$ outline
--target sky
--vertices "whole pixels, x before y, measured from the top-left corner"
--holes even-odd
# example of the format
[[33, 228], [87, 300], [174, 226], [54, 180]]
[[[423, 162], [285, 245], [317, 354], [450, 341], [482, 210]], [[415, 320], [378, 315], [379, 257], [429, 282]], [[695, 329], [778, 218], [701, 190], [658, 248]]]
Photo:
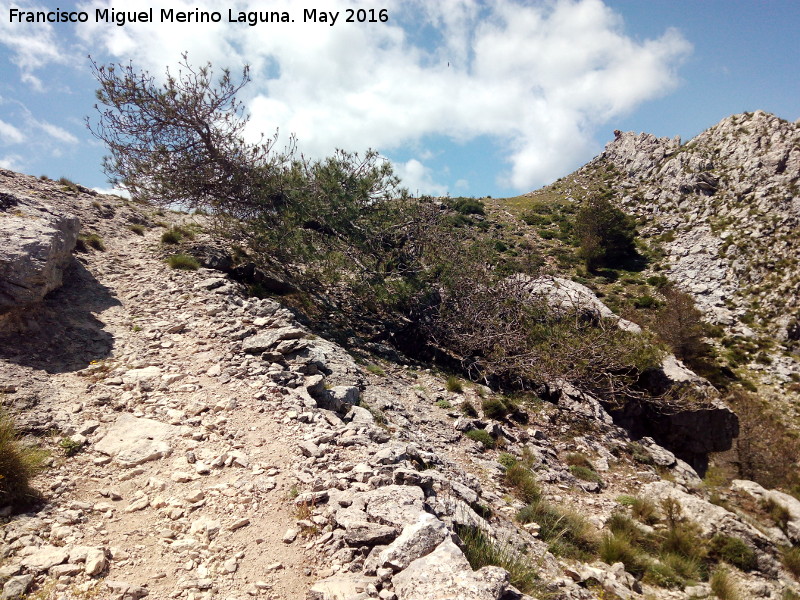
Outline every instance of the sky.
[[[279, 132], [279, 148], [294, 133], [299, 151], [309, 158], [322, 158], [338, 148], [362, 152], [372, 147], [390, 162], [413, 194], [508, 197], [533, 190], [573, 171], [603, 150], [616, 128], [687, 140], [731, 114], [762, 109], [794, 122], [800, 117], [800, 6], [796, 0], [380, 0], [228, 1], [152, 0], [57, 2], [0, 0], [0, 167], [55, 178], [64, 176], [89, 187], [109, 189], [108, 178], [102, 173], [103, 144], [86, 129], [85, 117], [96, 120], [94, 80], [88, 54], [99, 64], [129, 63], [162, 79], [168, 66], [174, 69], [185, 51], [194, 66], [211, 62], [217, 72], [226, 66], [236, 73], [250, 64], [252, 80], [240, 93], [251, 117], [245, 134], [252, 140]], [[22, 11], [85, 12], [87, 22], [28, 23], [12, 17]], [[97, 19], [102, 10], [152, 11], [155, 22], [118, 24]], [[160, 11], [218, 11], [219, 23], [163, 22]], [[292, 22], [234, 23], [239, 14], [266, 9], [287, 12]]]

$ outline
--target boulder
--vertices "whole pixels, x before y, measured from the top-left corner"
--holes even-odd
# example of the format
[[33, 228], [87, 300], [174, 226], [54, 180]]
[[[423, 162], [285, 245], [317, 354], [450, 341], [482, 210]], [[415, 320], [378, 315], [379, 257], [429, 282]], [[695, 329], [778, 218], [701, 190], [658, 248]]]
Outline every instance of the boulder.
[[278, 345], [281, 341], [299, 339], [308, 333], [294, 326], [285, 326], [265, 331], [249, 337], [244, 340], [242, 346], [242, 350], [247, 353], [256, 354], [271, 350]]
[[399, 537], [380, 553], [378, 560], [380, 566], [392, 568], [397, 571], [403, 570], [412, 562], [430, 553], [446, 538], [449, 532], [445, 524], [434, 516], [427, 513], [422, 513], [417, 522], [406, 526]]
[[26, 197], [0, 191], [0, 314], [40, 302], [47, 293], [61, 286], [64, 270], [71, 258], [71, 253], [76, 243], [80, 222], [76, 217], [57, 211], [45, 204]]
[[465, 556], [452, 540], [448, 537], [429, 554], [410, 563], [407, 568], [393, 578], [394, 590], [399, 600], [499, 600], [509, 588], [509, 575], [505, 570], [498, 567], [485, 567], [473, 572]]
[[94, 447], [99, 452], [114, 457], [117, 461], [125, 466], [133, 466], [168, 456], [173, 451], [169, 441], [178, 435], [178, 428], [152, 419], [135, 417], [129, 414], [122, 414], [117, 419], [106, 434]]
[[757, 483], [745, 480], [734, 480], [731, 484], [731, 489], [743, 492], [761, 501], [770, 501], [782, 507], [788, 512], [789, 518], [786, 524], [785, 531], [786, 536], [795, 544], [800, 544], [800, 500], [786, 493], [776, 490], [768, 490], [764, 488]]
[[12, 577], [3, 585], [2, 594], [0, 597], [1, 600], [16, 600], [22, 598], [33, 581], [34, 577], [31, 573], [23, 575]]

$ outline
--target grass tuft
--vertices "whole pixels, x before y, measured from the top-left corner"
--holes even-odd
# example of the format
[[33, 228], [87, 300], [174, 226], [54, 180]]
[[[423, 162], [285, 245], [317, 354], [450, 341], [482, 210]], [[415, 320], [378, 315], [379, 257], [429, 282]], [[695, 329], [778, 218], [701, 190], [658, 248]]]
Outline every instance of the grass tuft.
[[537, 574], [534, 563], [507, 543], [503, 544], [494, 541], [478, 528], [472, 527], [456, 526], [456, 532], [463, 543], [464, 553], [472, 568], [476, 570], [485, 566], [498, 566], [509, 572], [511, 584], [523, 593], [530, 593], [536, 591]]
[[22, 507], [38, 498], [38, 493], [30, 487], [30, 481], [42, 468], [48, 453], [37, 447], [24, 444], [20, 441], [12, 418], [4, 412], [0, 411], [0, 506]]
[[712, 574], [709, 582], [711, 587], [712, 592], [716, 595], [719, 600], [740, 600], [741, 598], [739, 591], [733, 580], [729, 570], [723, 568], [719, 568]]
[[454, 376], [449, 376], [446, 381], [446, 387], [447, 391], [454, 393], [463, 393], [463, 385], [461, 381], [458, 377]]
[[486, 431], [482, 429], [474, 429], [466, 432], [466, 437], [483, 445], [485, 449], [494, 449], [496, 445], [495, 439]]
[[198, 261], [192, 256], [185, 254], [177, 254], [169, 257], [167, 260], [168, 265], [173, 269], [188, 270], [197, 270], [200, 266]]

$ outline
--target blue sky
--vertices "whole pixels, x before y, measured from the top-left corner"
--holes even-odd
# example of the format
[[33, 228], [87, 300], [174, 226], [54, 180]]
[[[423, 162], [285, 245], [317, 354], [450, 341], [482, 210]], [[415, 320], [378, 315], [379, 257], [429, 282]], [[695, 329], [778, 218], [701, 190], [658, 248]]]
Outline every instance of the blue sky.
[[[628, 0], [479, 1], [475, 0], [385, 0], [379, 4], [357, 0], [270, 1], [270, 10], [286, 10], [296, 22], [247, 25], [226, 22], [229, 10], [263, 10], [265, 4], [247, 0], [208, 4], [186, 0], [131, 0], [118, 6], [108, 0], [87, 0], [81, 3], [0, 0], [0, 166], [36, 175], [65, 176], [90, 187], [108, 187], [100, 166], [104, 148], [84, 127], [84, 117], [94, 113], [94, 88], [87, 53], [101, 63], [132, 61], [159, 76], [188, 49], [191, 62], [238, 68], [251, 63], [254, 77], [243, 95], [252, 118], [247, 134], [296, 133], [299, 149], [312, 158], [324, 156], [338, 147], [350, 150], [376, 149], [391, 161], [413, 193], [508, 196], [534, 189], [572, 171], [602, 150], [616, 128], [687, 139], [732, 113], [762, 109], [794, 122], [800, 117], [800, 6], [796, 1]], [[157, 19], [161, 8], [216, 10], [223, 16], [219, 24], [140, 23], [123, 26], [95, 21], [95, 9], [153, 10]], [[85, 10], [90, 17], [87, 24], [9, 22], [10, 10], [55, 10]], [[347, 8], [386, 8], [388, 23], [344, 23]], [[342, 11], [336, 25], [303, 22], [303, 9]]]

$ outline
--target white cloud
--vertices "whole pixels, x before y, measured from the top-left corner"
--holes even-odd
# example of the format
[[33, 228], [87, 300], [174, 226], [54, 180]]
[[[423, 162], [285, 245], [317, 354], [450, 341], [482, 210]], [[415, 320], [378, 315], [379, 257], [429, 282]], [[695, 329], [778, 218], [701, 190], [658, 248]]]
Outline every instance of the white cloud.
[[78, 143], [78, 139], [74, 135], [62, 128], [45, 121], [35, 120], [31, 123], [55, 141], [68, 144], [74, 144]]
[[393, 165], [395, 172], [402, 180], [403, 186], [407, 188], [412, 195], [420, 195], [443, 196], [448, 195], [448, 190], [447, 186], [434, 181], [433, 178], [432, 170], [424, 165], [416, 159], [412, 159], [404, 163], [394, 163]]
[[[337, 147], [358, 151], [371, 147], [386, 151], [404, 147], [420, 148], [416, 158], [401, 165], [408, 187], [429, 186], [429, 190], [444, 189], [422, 162], [428, 157], [422, 147], [423, 139], [440, 135], [461, 143], [486, 135], [500, 147], [508, 168], [502, 179], [520, 191], [553, 179], [595, 150], [593, 136], [598, 127], [677, 86], [676, 69], [692, 48], [678, 32], [668, 29], [660, 38], [640, 41], [626, 35], [621, 18], [599, 0], [556, 0], [548, 2], [453, 0], [385, 0], [389, 23], [342, 23], [347, 7], [374, 8], [357, 0], [271, 2], [269, 10], [289, 10], [297, 22], [260, 24], [254, 27], [225, 22], [214, 24], [156, 24], [119, 27], [107, 23], [82, 25], [78, 30], [84, 44], [119, 61], [132, 60], [159, 75], [168, 59], [174, 65], [185, 49], [195, 64], [208, 60], [235, 70], [246, 62], [252, 65], [253, 81], [244, 92], [252, 118], [249, 134], [296, 133], [302, 151], [312, 157], [327, 155]], [[342, 12], [336, 25], [302, 23], [303, 8]], [[252, 0], [234, 0], [233, 10], [264, 10]], [[128, 12], [152, 7], [150, 0], [132, 0], [124, 7]], [[92, 0], [79, 8], [111, 7], [110, 0]], [[178, 0], [169, 7], [192, 11], [196, 4]]]
[[26, 138], [23, 132], [13, 125], [2, 120], [0, 120], [0, 143], [7, 144], [19, 144], [24, 142]]
[[11, 154], [9, 155], [0, 156], [0, 168], [6, 169], [14, 171], [21, 171], [23, 168], [25, 163], [24, 158], [16, 154]]
[[[45, 23], [11, 22], [4, 17], [0, 22], [0, 43], [8, 47], [11, 52], [11, 60], [15, 63], [22, 73], [21, 77], [24, 82], [39, 90], [41, 89], [41, 80], [33, 75], [32, 71], [50, 64], [68, 64], [73, 58], [61, 42], [53, 24]], [[0, 13], [10, 18], [10, 11], [11, 7], [24, 11], [49, 11], [54, 9], [27, 2], [9, 2], [5, 0], [0, 0]], [[65, 28], [70, 25], [58, 24]]]

